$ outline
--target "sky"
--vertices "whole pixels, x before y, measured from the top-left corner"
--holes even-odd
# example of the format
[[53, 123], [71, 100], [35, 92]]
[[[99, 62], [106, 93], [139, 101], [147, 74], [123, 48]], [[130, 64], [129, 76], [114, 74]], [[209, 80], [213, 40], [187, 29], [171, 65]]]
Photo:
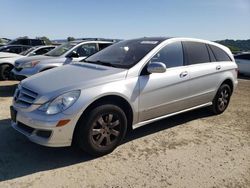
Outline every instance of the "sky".
[[22, 36], [35, 37], [45, 36], [51, 39], [64, 39], [70, 36], [77, 38], [88, 37], [98, 37], [127, 39], [148, 36], [192, 37], [210, 40], [231, 39], [250, 39], [250, 0], [87, 0], [89, 1], [81, 0], [0, 0], [0, 37], [14, 38]]

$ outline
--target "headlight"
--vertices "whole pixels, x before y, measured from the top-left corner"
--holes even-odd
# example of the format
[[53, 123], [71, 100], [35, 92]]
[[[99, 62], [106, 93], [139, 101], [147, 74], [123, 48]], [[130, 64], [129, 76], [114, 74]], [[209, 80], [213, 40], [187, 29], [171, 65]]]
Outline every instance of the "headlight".
[[31, 68], [37, 65], [40, 61], [30, 61], [32, 62], [28, 62], [20, 66], [23, 68]]
[[64, 111], [68, 108], [74, 104], [79, 97], [81, 92], [80, 90], [76, 90], [74, 91], [68, 92], [63, 94], [59, 96], [53, 100], [42, 105], [39, 109], [40, 110], [46, 112], [46, 114], [50, 114], [50, 115], [59, 113]]

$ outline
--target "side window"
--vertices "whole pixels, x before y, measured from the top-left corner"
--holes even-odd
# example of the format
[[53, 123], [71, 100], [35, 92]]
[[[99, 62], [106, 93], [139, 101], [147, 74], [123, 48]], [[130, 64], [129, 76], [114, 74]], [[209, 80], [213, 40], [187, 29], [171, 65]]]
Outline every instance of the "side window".
[[207, 44], [208, 53], [209, 51], [210, 61], [212, 62], [216, 62], [216, 58], [215, 58], [214, 54], [209, 46]]
[[113, 43], [99, 43], [99, 50], [101, 50], [111, 45]]
[[96, 43], [90, 43], [88, 44], [84, 44], [80, 46], [76, 49], [76, 51], [79, 55], [81, 57], [89, 56], [97, 52], [97, 48]]
[[22, 46], [24, 47], [20, 48], [19, 49], [20, 52], [24, 51], [31, 48], [29, 47]]
[[50, 51], [52, 49], [50, 48], [41, 48], [43, 49], [39, 49], [34, 52], [34, 55], [41, 55], [46, 53]]
[[206, 44], [198, 42], [185, 42], [187, 41], [183, 42], [184, 47], [185, 51], [185, 56], [187, 61], [186, 63], [190, 65], [193, 64], [205, 63], [210, 62], [210, 60], [208, 52], [206, 45]]
[[183, 64], [183, 53], [182, 46], [181, 42], [176, 42], [169, 44], [164, 47], [155, 55], [154, 56], [151, 60], [151, 62], [161, 62], [165, 64], [167, 68], [175, 67], [184, 65]]
[[34, 46], [43, 45], [43, 42], [40, 40], [31, 40], [31, 45]]
[[229, 57], [225, 51], [218, 47], [211, 45], [209, 45], [209, 46], [213, 52], [213, 54], [214, 54], [217, 61], [231, 61], [230, 57]]
[[4, 49], [3, 48], [2, 52], [8, 52], [12, 53], [10, 47], [8, 47]]
[[21, 39], [20, 42], [20, 44], [25, 45], [31, 45], [29, 43], [29, 39]]
[[8, 47], [10, 48], [6, 48], [4, 51], [4, 52], [15, 53], [20, 53], [21, 52], [20, 48], [16, 47]]

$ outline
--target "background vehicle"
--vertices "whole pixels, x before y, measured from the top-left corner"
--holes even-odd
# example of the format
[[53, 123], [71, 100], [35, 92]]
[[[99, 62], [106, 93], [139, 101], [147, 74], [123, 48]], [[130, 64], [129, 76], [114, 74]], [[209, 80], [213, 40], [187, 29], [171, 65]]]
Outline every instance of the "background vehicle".
[[5, 52], [0, 52], [0, 59], [5, 58], [7, 58], [19, 56], [21, 55], [13, 53]]
[[143, 38], [119, 42], [85, 59], [84, 63], [74, 63], [36, 75], [22, 81], [15, 93], [13, 103], [11, 108], [12, 126], [17, 130], [25, 135], [32, 141], [45, 146], [68, 146], [75, 143], [85, 151], [93, 155], [101, 155], [109, 153], [115, 149], [125, 136], [127, 129], [134, 128], [177, 114], [202, 107], [210, 106], [215, 114], [223, 113], [227, 108], [232, 93], [237, 84], [237, 66], [229, 49], [219, 44], [203, 40], [183, 38], [164, 38]]
[[24, 45], [33, 46], [37, 46], [46, 45], [45, 41], [41, 39], [35, 39], [23, 38], [20, 38], [13, 40], [8, 43], [8, 45]]
[[244, 53], [236, 55], [234, 57], [238, 66], [239, 73], [242, 74], [249, 75], [250, 77], [250, 52], [248, 53]]
[[6, 45], [1, 47], [0, 48], [0, 52], [4, 52], [13, 53], [19, 54], [24, 51], [25, 51], [33, 46], [21, 45]]
[[5, 38], [0, 38], [0, 47], [5, 45], [12, 40]]
[[12, 53], [6, 53], [2, 52], [2, 58], [0, 58], [0, 80], [6, 80], [11, 78], [10, 72], [13, 68], [14, 66], [14, 62], [18, 59], [25, 57], [29, 57], [37, 55], [40, 55], [46, 53], [55, 48], [55, 46], [35, 46], [37, 47], [33, 47], [19, 54], [16, 54], [12, 56], [8, 56]]
[[15, 63], [15, 67], [12, 71], [14, 75], [17, 80], [21, 80], [25, 78], [33, 75], [40, 72], [60, 66], [71, 63], [73, 61], [78, 61], [82, 60], [91, 55], [97, 52], [114, 43], [114, 42], [115, 41], [106, 39], [107, 40], [98, 40], [91, 39], [87, 40], [80, 40], [68, 42], [61, 45], [57, 47], [53, 50], [46, 54], [41, 56], [23, 58], [16, 61]]

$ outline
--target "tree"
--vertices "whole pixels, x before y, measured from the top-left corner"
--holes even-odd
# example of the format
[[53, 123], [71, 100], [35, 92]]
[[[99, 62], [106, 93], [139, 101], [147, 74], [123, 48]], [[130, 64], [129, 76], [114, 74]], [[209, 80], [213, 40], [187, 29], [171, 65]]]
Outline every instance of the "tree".
[[67, 41], [74, 41], [76, 39], [73, 37], [69, 37], [68, 36]]
[[49, 38], [48, 38], [45, 36], [41, 37], [36, 37], [42, 40], [44, 40], [47, 45], [51, 45], [52, 43]]

